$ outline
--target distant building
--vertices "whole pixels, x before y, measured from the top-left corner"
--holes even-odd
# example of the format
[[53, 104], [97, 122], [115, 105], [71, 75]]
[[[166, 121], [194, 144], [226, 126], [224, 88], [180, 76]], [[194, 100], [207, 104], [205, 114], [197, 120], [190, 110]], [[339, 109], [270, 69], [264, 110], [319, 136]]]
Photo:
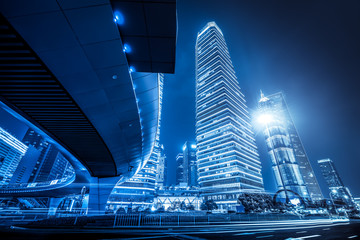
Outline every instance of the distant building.
[[200, 193], [198, 188], [194, 187], [188, 187], [177, 186], [173, 187], [166, 187], [158, 189], [156, 193], [156, 197], [154, 200], [154, 207], [157, 209], [163, 207], [168, 211], [174, 211], [190, 209], [199, 210], [202, 202], [202, 198], [200, 197]]
[[176, 185], [179, 185], [181, 183], [185, 183], [184, 174], [184, 158], [183, 153], [179, 153], [176, 157]]
[[264, 133], [270, 158], [271, 156], [273, 170], [276, 178], [277, 185], [279, 190], [285, 188], [294, 191], [304, 198], [309, 198], [313, 200], [319, 200], [324, 199], [314, 172], [305, 151], [291, 116], [284, 97], [282, 93], [278, 93], [265, 97], [261, 92], [261, 97], [259, 103], [260, 112], [262, 112], [262, 118], [267, 116]]
[[264, 190], [261, 168], [261, 164], [252, 128], [250, 116], [244, 95], [241, 91], [234, 69], [223, 33], [215, 22], [209, 22], [197, 35], [195, 51], [196, 59], [196, 131], [198, 181], [205, 200], [212, 199], [223, 209], [236, 208], [238, 194], [245, 189]]
[[184, 175], [183, 173], [184, 182], [186, 182], [188, 186], [198, 186], [198, 180], [196, 156], [196, 143], [187, 141], [183, 146], [183, 157]]
[[320, 167], [323, 176], [329, 188], [330, 192], [330, 197], [335, 200], [339, 200], [345, 203], [350, 206], [354, 206], [355, 202], [348, 188], [344, 186], [344, 185], [335, 167], [334, 163], [330, 158], [326, 159], [318, 160], [318, 163]]
[[0, 127], [0, 185], [8, 185], [21, 159], [25, 154], [28, 148], [28, 147], [9, 133]]
[[166, 157], [164, 153], [164, 147], [162, 144], [160, 147], [160, 152], [158, 160], [157, 170], [156, 179], [156, 186], [166, 186], [167, 176], [167, 168]]
[[56, 147], [48, 142], [39, 134], [32, 129], [28, 129], [23, 139], [23, 143], [29, 147], [27, 154], [23, 158], [18, 165], [18, 166], [10, 183], [42, 182], [50, 181], [67, 177], [75, 173], [75, 171], [68, 160], [64, 157]]
[[11, 179], [10, 184], [26, 183], [29, 181], [31, 174], [33, 171], [40, 156], [41, 152], [41, 151], [37, 149], [33, 146], [29, 145], [26, 153], [22, 158], [17, 167]]

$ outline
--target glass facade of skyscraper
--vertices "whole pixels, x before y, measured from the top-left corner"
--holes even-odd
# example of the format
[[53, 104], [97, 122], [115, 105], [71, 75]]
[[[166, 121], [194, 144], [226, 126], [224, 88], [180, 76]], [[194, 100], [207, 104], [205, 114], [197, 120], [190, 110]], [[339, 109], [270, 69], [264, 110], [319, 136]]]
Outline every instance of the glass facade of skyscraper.
[[0, 127], [0, 185], [8, 185], [21, 159], [25, 154], [28, 148], [27, 146], [10, 134]]
[[184, 182], [186, 182], [188, 186], [197, 186], [198, 184], [197, 166], [196, 157], [196, 146], [195, 142], [193, 142], [187, 141], [183, 146], [184, 167]]
[[265, 97], [262, 93], [259, 103], [260, 112], [262, 112], [263, 116], [268, 116], [264, 132], [268, 149], [272, 162], [273, 169], [277, 183], [278, 189], [283, 189], [283, 184], [288, 189], [297, 193], [304, 198], [309, 198], [312, 200], [321, 200], [323, 197], [316, 177], [294, 124], [282, 92]]
[[164, 75], [160, 73], [157, 76], [159, 95], [159, 124], [157, 130], [155, 142], [153, 150], [148, 160], [141, 170], [134, 176], [124, 182], [120, 181], [120, 182], [116, 184], [107, 202], [109, 210], [114, 211], [119, 208], [135, 208], [140, 207], [145, 208], [150, 207], [154, 200], [157, 175], [157, 167], [159, 160], [162, 151], [160, 141], [160, 131], [162, 100], [163, 93]]
[[261, 171], [261, 165], [252, 129], [250, 117], [244, 96], [240, 89], [227, 46], [222, 32], [215, 22], [210, 22], [197, 34], [196, 47], [196, 133], [197, 152], [198, 180], [205, 199], [213, 199], [222, 209], [237, 204], [238, 193], [243, 189], [263, 190], [263, 181]]
[[320, 167], [323, 176], [328, 186], [330, 191], [329, 193], [331, 198], [335, 200], [339, 200], [347, 204], [347, 205], [354, 206], [355, 202], [348, 188], [344, 186], [344, 185], [335, 167], [334, 162], [330, 159], [317, 160]]
[[179, 185], [181, 183], [185, 183], [184, 178], [184, 158], [183, 153], [179, 153], [176, 157], [176, 185]]
[[156, 178], [156, 186], [159, 187], [164, 186], [166, 185], [167, 175], [167, 168], [166, 157], [164, 153], [164, 147], [161, 143], [160, 148], [159, 156], [158, 160]]

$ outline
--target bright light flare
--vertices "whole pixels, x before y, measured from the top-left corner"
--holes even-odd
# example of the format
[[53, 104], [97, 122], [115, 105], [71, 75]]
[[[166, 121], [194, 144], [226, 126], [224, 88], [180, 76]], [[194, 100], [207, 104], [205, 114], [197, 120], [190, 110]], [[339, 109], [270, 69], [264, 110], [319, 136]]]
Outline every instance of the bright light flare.
[[257, 121], [261, 124], [267, 124], [273, 121], [273, 119], [274, 119], [272, 115], [268, 114], [261, 114], [257, 119]]

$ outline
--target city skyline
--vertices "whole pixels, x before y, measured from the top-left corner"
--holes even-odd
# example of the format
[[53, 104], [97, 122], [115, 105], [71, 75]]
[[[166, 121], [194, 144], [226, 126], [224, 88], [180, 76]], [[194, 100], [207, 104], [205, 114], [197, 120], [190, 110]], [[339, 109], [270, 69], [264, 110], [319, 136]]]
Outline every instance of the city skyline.
[[[306, 132], [304, 130], [307, 125], [304, 123], [309, 123], [310, 120], [308, 119], [303, 116], [300, 117], [298, 110], [293, 110], [297, 108], [292, 107], [291, 110], [294, 114], [295, 115], [295, 119], [294, 121], [300, 126], [299, 129], [300, 132]], [[255, 92], [253, 93], [249, 91], [249, 86], [253, 89], [257, 86], [260, 85], [255, 83], [255, 87], [248, 85], [248, 81], [250, 81], [246, 78], [241, 79], [247, 87], [242, 88], [245, 92], [249, 92], [249, 96], [258, 94]], [[309, 101], [304, 98], [302, 99], [300, 98], [291, 96], [291, 97], [287, 98], [291, 106], [292, 105], [298, 106], [300, 100]], [[322, 152], [318, 158], [331, 157], [332, 153], [326, 154], [324, 148], [317, 147], [317, 152]], [[171, 153], [171, 149], [167, 149], [166, 148], [165, 153], [170, 152], [170, 154], [167, 154], [168, 156], [167, 161], [171, 163], [175, 162], [175, 158]], [[250, 108], [254, 109], [255, 104], [254, 104], [258, 99], [250, 97], [249, 104]], [[304, 138], [305, 140], [303, 141], [306, 146], [311, 144], [308, 140], [312, 137], [309, 137], [309, 134], [304, 134]], [[169, 148], [177, 149], [181, 149], [181, 144], [178, 146], [174, 144], [169, 144], [165, 143], [165, 147], [167, 145], [172, 146]], [[274, 182], [268, 171], [268, 173], [263, 176], [268, 180], [265, 182]], [[345, 182], [349, 183], [351, 185], [356, 183], [346, 180], [346, 178], [351, 179], [353, 175], [352, 176], [351, 174], [344, 177], [345, 178]], [[315, 159], [313, 154], [314, 153], [310, 153], [310, 161], [314, 164]], [[291, 91], [286, 91], [285, 87], [289, 87], [286, 84], [283, 90], [282, 88], [283, 92], [287, 95], [291, 95], [290, 94]], [[257, 91], [261, 88], [266, 92], [270, 92], [266, 87], [260, 87], [256, 89]], [[342, 168], [347, 169], [349, 168], [345, 165], [341, 165], [340, 164], [339, 169], [340, 172]], [[319, 182], [321, 182], [322, 188], [323, 190], [325, 185], [323, 180], [320, 177]], [[315, 168], [316, 175], [319, 176], [320, 171], [317, 167], [313, 167]], [[307, 116], [307, 109], [302, 108], [302, 113], [306, 113], [303, 115]], [[350, 187], [356, 195], [356, 187]], [[235, 49], [233, 50], [238, 51], [236, 47], [230, 45], [230, 48]], [[228, 41], [233, 43], [234, 39], [230, 37]], [[187, 139], [191, 139], [191, 137], [189, 138], [190, 137], [182, 139], [177, 141], [183, 141]], [[165, 87], [165, 93], [163, 94], [167, 95], [168, 94], [167, 89], [167, 87]], [[170, 76], [168, 81], [171, 85], [171, 80], [172, 76]], [[180, 8], [184, 7], [185, 5], [178, 4]], [[343, 15], [339, 15], [344, 18], [343, 22], [347, 22]], [[234, 60], [235, 68], [238, 63], [239, 62], [235, 61]], [[188, 129], [188, 132], [190, 132], [191, 127], [189, 128], [182, 128], [184, 129]], [[259, 145], [263, 145], [259, 140], [258, 142]], [[215, 20], [215, 17], [208, 17]], [[189, 121], [188, 119], [184, 119], [185, 122]], [[311, 146], [310, 147], [310, 149], [313, 149], [315, 147]], [[189, 51], [193, 50], [191, 49], [193, 48], [189, 47]], [[238, 74], [243, 74], [240, 70]], [[170, 184], [175, 182], [170, 180]], [[224, 20], [220, 18], [219, 21], [224, 21]], [[326, 139], [326, 142], [331, 141], [328, 139]], [[235, 59], [237, 55], [238, 54], [234, 54]], [[268, 165], [266, 169], [264, 170], [269, 169]], [[314, 152], [314, 150], [310, 150], [312, 151], [310, 152]], [[248, 70], [245, 68], [246, 71], [250, 71]], [[180, 15], [180, 20], [182, 19]], [[190, 85], [192, 84], [188, 85], [186, 86], [192, 86]], [[171, 101], [168, 101], [165, 105], [169, 102]], [[169, 124], [167, 122], [165, 125]], [[267, 185], [266, 187], [268, 189], [269, 189]], [[210, 5], [213, 3], [209, 3]], [[225, 24], [225, 28], [227, 28], [226, 26]], [[193, 79], [189, 80], [193, 81]], [[170, 163], [170, 167], [171, 169], [171, 165]], [[167, 116], [164, 117], [168, 117], [168, 114]], [[21, 139], [21, 137], [18, 138]], [[300, 109], [301, 111], [301, 106]], [[166, 112], [165, 115], [167, 114]], [[264, 157], [263, 155], [262, 158]], [[351, 173], [351, 168], [350, 171]]]
[[360, 53], [360, 2], [356, 0], [339, 1], [265, 0], [248, 1], [228, 0], [183, 0], [149, 1], [107, 0], [103, 1], [83, 0], [79, 1], [49, 0], [32, 1], [14, 0], [1, 2], [0, 22], [0, 235], [5, 239], [44, 239], [71, 238], [86, 239], [144, 239], [148, 238], [185, 239], [305, 239], [309, 238], [336, 239], [355, 239], [360, 237], [360, 183], [358, 173], [360, 166], [360, 109], [358, 105]]
[[[358, 57], [360, 50], [355, 40], [360, 38], [359, 34], [352, 31], [359, 24], [354, 20], [358, 6], [350, 2], [340, 6], [334, 3], [329, 3], [323, 8], [324, 2], [307, 3], [280, 1], [276, 3], [265, 3], [259, 4], [234, 1], [221, 2], [223, 11], [218, 11], [217, 1], [198, 1], [191, 4], [185, 1], [178, 3], [179, 29], [176, 72], [174, 76], [168, 75], [164, 93], [165, 98], [164, 109], [163, 139], [165, 144], [171, 179], [171, 169], [175, 170], [175, 158], [184, 141], [195, 138], [195, 96], [195, 63], [190, 59], [195, 59], [194, 51], [195, 37], [199, 29], [210, 21], [215, 21], [222, 27], [242, 89], [247, 97], [250, 112], [256, 111], [260, 88], [267, 94], [282, 91], [285, 95], [296, 126], [322, 190], [328, 188], [316, 163], [317, 159], [329, 157], [336, 159], [343, 159], [338, 168], [347, 184], [355, 196], [360, 194], [359, 185], [356, 180], [356, 170], [360, 165], [356, 160], [360, 157], [357, 149], [356, 130], [360, 131], [355, 119], [359, 121], [360, 113], [358, 109], [350, 107], [355, 103]], [[256, 131], [256, 137], [263, 166], [263, 175], [265, 180], [265, 189], [275, 191], [275, 186], [261, 131]], [[352, 139], [347, 141], [340, 141], [340, 139]], [[176, 111], [172, 110], [175, 103]], [[344, 55], [348, 60], [344, 62]], [[342, 148], [347, 151], [338, 151]], [[328, 196], [325, 190], [323, 195]], [[175, 180], [169, 180], [174, 184]]]

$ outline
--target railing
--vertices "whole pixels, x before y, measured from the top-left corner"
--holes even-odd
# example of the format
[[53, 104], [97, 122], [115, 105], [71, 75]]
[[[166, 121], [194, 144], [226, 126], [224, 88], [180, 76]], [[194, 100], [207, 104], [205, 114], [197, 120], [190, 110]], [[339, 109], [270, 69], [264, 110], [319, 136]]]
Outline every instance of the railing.
[[190, 215], [172, 214], [174, 215], [158, 214], [118, 214], [115, 215], [113, 227], [130, 226], [174, 226], [197, 225], [203, 225], [226, 224], [236, 222], [268, 221], [298, 220], [307, 220], [323, 218], [324, 219], [328, 219], [328, 217], [304, 217], [296, 215], [268, 214], [261, 215], [259, 214], [228, 214]]
[[0, 186], [0, 194], [3, 193], [11, 193], [32, 192], [36, 192], [43, 191], [52, 190], [64, 187], [70, 184], [75, 181], [76, 175], [74, 174], [70, 176], [65, 178], [49, 181], [44, 182], [26, 183], [12, 184], [4, 185]]
[[310, 223], [314, 221], [319, 222], [326, 222], [330, 221], [329, 216], [313, 216], [301, 217], [296, 215], [274, 214], [223, 214], [201, 214], [153, 214], [142, 213], [138, 214], [121, 214], [113, 215], [91, 216], [80, 216], [49, 218], [30, 222], [25, 226], [30, 227], [45, 227], [49, 228], [54, 227], [91, 227], [99, 227], [114, 228], [129, 227], [134, 228], [141, 227], [168, 227], [185, 226], [214, 225], [243, 224], [254, 222], [273, 222], [295, 220], [305, 223], [306, 222]]

